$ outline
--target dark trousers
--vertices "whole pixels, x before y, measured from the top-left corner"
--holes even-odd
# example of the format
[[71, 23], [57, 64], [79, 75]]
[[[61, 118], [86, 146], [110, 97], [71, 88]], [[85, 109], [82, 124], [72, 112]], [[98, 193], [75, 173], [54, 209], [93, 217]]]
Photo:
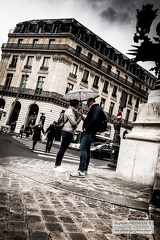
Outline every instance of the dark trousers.
[[33, 140], [33, 145], [32, 149], [34, 149], [35, 145], [37, 144], [37, 140]]
[[22, 132], [18, 133], [18, 135], [16, 137], [20, 136], [22, 139], [23, 133], [24, 132]]
[[69, 132], [65, 131], [62, 131], [61, 134], [62, 138], [61, 143], [61, 145], [59, 149], [56, 157], [55, 166], [60, 166], [64, 155], [66, 150], [67, 150], [73, 138], [73, 134]]
[[46, 152], [49, 151], [50, 152], [53, 142], [54, 138], [49, 138], [47, 139], [46, 148]]

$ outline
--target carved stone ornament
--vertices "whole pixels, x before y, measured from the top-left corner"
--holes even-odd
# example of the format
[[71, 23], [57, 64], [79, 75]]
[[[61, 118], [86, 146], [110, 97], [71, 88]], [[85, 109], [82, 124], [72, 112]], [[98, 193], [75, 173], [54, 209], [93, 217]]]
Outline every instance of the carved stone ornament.
[[23, 55], [20, 55], [20, 59], [23, 60], [24, 60], [24, 59], [26, 55], [25, 54], [21, 54]]
[[6, 59], [4, 58], [9, 59], [11, 55], [10, 53], [9, 53], [2, 53], [1, 56], [2, 59]]
[[39, 54], [36, 56], [36, 60], [40, 60], [41, 58], [41, 54]]

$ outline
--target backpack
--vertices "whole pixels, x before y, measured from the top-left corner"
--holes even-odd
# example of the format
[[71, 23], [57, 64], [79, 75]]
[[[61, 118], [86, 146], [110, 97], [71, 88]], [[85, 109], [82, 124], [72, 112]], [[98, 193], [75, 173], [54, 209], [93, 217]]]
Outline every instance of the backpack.
[[101, 113], [99, 119], [97, 128], [97, 132], [103, 132], [107, 130], [107, 118], [102, 108]]
[[66, 122], [65, 120], [64, 122], [64, 117], [65, 111], [62, 111], [60, 114], [60, 115], [57, 122], [59, 130], [63, 130], [62, 129], [64, 126]]

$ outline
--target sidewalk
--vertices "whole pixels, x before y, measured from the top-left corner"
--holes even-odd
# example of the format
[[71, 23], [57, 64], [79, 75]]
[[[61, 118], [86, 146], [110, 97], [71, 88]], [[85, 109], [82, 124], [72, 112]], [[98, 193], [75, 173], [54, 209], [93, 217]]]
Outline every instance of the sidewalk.
[[152, 235], [142, 235], [138, 234], [126, 235], [116, 235], [112, 234], [112, 220], [145, 220], [149, 219], [149, 205], [151, 189], [143, 186], [129, 183], [115, 178], [115, 171], [108, 168], [96, 168], [91, 164], [88, 175], [84, 178], [74, 178], [70, 177], [70, 172], [76, 171], [77, 165], [64, 162], [63, 167], [69, 171], [64, 173], [60, 173], [53, 171], [54, 163], [44, 160], [33, 159], [17, 157], [0, 158], [0, 214], [0, 239], [33, 240], [46, 240], [50, 239], [67, 240], [121, 240], [125, 239], [150, 240], [154, 239]]

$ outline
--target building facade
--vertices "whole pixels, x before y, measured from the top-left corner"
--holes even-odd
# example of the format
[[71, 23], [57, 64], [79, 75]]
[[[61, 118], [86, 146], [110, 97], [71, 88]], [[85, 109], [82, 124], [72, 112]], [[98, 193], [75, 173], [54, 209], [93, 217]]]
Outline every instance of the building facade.
[[[156, 78], [150, 73], [132, 61], [116, 49], [74, 19], [48, 19], [46, 20], [34, 20], [18, 23], [13, 31], [12, 29], [8, 35], [8, 41], [2, 45], [2, 55], [0, 65], [0, 108], [5, 110], [6, 114], [1, 116], [0, 125], [8, 125], [16, 121], [15, 132], [18, 132], [22, 125], [34, 124], [39, 122], [40, 118], [44, 118], [44, 127], [47, 128], [49, 124], [57, 120], [61, 111], [67, 108], [68, 104], [62, 97], [70, 90], [81, 88], [88, 88], [98, 92], [99, 96], [97, 101], [105, 111], [108, 118], [108, 130], [105, 134], [109, 137], [113, 137], [114, 131], [113, 122], [119, 110], [119, 106], [124, 92], [127, 93], [127, 99], [126, 106], [123, 111], [121, 132], [126, 129], [130, 130], [136, 118], [139, 104], [147, 101], [150, 90], [154, 89]], [[86, 105], [82, 104], [85, 113], [87, 110]], [[81, 131], [81, 123], [78, 130]]]

